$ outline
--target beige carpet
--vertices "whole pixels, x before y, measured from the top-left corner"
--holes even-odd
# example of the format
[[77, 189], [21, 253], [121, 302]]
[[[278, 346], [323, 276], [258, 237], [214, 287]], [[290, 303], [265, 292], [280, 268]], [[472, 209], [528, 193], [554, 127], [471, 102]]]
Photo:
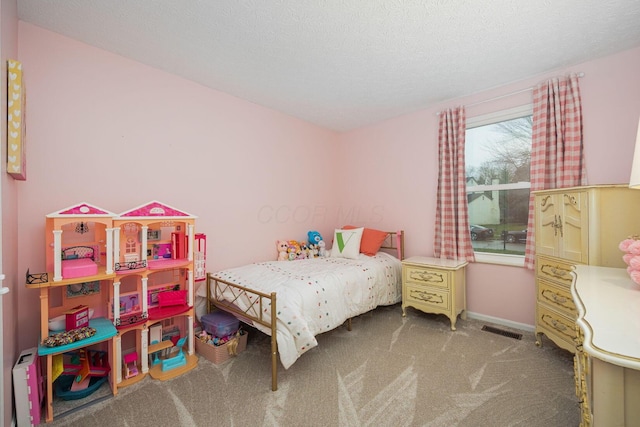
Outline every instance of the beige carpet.
[[520, 340], [480, 330], [486, 323], [475, 320], [458, 320], [458, 331], [451, 331], [447, 317], [425, 314], [409, 308], [406, 319], [402, 317], [400, 305], [380, 308], [354, 319], [351, 333], [342, 327], [318, 337], [319, 345], [304, 355], [288, 370], [280, 369], [278, 391], [270, 392], [269, 338], [251, 329], [246, 352], [219, 366], [201, 358], [197, 368], [185, 375], [163, 383], [146, 377], [140, 384], [120, 389], [117, 396], [53, 421], [52, 426], [433, 426], [578, 426], [579, 410], [574, 391], [572, 355], [556, 347], [547, 339], [543, 348], [535, 347], [533, 333], [511, 330], [524, 334]]

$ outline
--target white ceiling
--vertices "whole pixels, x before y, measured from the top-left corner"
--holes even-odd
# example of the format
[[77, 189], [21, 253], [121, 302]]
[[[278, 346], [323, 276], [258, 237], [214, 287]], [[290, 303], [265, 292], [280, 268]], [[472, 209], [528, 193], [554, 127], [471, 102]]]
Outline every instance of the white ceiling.
[[204, 85], [338, 131], [348, 130], [425, 108], [449, 99], [453, 99], [624, 50], [640, 45], [640, 0], [630, 0], [241, 0], [18, 0], [19, 19], [183, 77]]

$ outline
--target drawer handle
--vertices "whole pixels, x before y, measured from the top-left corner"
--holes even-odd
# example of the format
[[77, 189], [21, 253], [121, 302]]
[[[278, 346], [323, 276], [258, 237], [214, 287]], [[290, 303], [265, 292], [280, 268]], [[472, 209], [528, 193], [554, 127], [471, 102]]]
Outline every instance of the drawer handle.
[[554, 293], [551, 293], [552, 296], [550, 297], [557, 303], [563, 305], [567, 302], [567, 298], [560, 296]]
[[426, 302], [430, 302], [438, 304], [442, 304], [445, 302], [444, 301], [441, 295], [430, 293], [429, 292], [412, 290], [411, 295], [414, 299], [421, 300]]
[[[548, 315], [542, 315], [542, 320], [556, 330], [563, 333], [568, 336], [571, 336], [565, 332], [569, 329], [564, 323], [557, 321], [559, 320], [555, 319]], [[572, 339], [573, 341], [573, 337], [571, 337]]]
[[423, 281], [428, 282], [435, 282], [440, 283], [444, 282], [443, 276], [440, 274], [433, 273], [425, 271], [414, 271], [416, 270], [410, 272], [410, 279]]
[[563, 307], [572, 311], [575, 311], [572, 300], [570, 300], [564, 296], [548, 289], [546, 289], [542, 292], [542, 296], [546, 299], [551, 301]]
[[541, 271], [546, 274], [550, 276], [555, 277], [562, 280], [572, 280], [569, 274], [571, 270], [564, 269], [559, 266], [555, 266], [547, 264], [541, 265]]

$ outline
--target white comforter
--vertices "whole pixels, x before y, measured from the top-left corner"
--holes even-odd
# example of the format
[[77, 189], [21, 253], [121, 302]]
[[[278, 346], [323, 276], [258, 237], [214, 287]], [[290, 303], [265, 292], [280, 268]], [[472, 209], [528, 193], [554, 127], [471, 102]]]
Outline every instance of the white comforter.
[[[317, 345], [316, 335], [331, 330], [344, 323], [347, 319], [369, 311], [380, 305], [390, 305], [401, 301], [401, 264], [398, 259], [386, 253], [380, 252], [373, 257], [360, 254], [358, 260], [338, 258], [319, 258], [307, 260], [262, 262], [216, 272], [214, 276], [230, 282], [267, 293], [277, 292], [277, 340], [280, 359], [285, 369], [289, 367], [304, 353]], [[235, 304], [246, 310], [248, 302], [236, 300]], [[260, 325], [253, 325], [269, 335], [270, 330]], [[232, 300], [232, 295], [223, 294], [223, 299]]]

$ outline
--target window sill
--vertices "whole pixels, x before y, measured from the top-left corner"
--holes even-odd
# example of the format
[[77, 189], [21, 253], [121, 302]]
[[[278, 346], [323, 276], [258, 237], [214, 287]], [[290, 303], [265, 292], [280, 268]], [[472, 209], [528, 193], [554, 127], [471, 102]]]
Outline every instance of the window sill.
[[524, 255], [520, 255], [500, 254], [489, 253], [475, 252], [475, 262], [480, 263], [503, 265], [520, 267], [524, 267]]

